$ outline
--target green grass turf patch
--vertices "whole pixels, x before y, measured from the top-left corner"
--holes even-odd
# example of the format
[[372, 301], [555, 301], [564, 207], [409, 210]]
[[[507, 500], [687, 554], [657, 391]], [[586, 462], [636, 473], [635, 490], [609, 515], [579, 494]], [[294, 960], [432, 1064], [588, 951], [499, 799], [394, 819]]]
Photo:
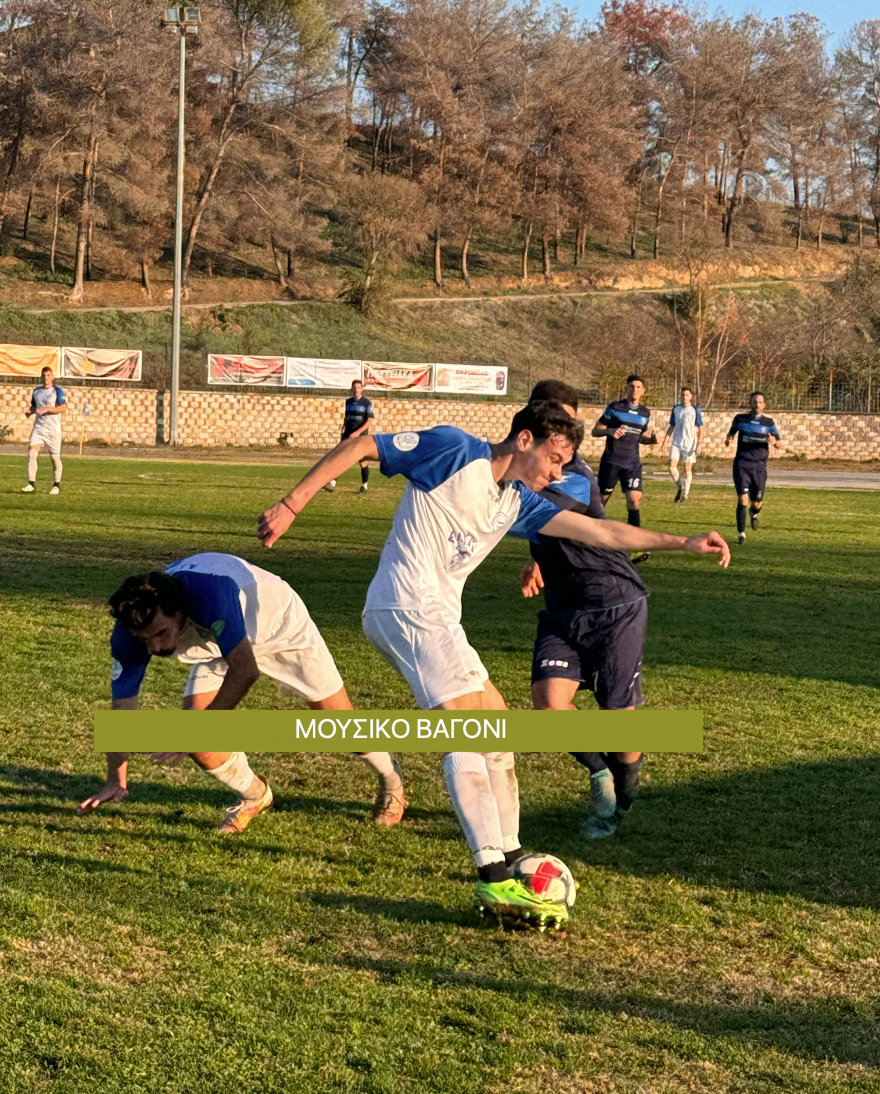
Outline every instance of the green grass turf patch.
[[[321, 494], [270, 554], [254, 538], [256, 515], [300, 474], [297, 468], [69, 459], [61, 497], [49, 498], [45, 465], [35, 495], [22, 496], [24, 459], [0, 456], [0, 998], [0, 1091], [105, 1092], [438, 1092], [665, 1092], [874, 1091], [880, 1067], [878, 1035], [880, 690], [876, 653], [880, 496], [769, 489], [763, 525], [725, 573], [705, 559], [655, 554], [643, 569], [652, 594], [645, 672], [647, 705], [703, 707], [707, 751], [648, 758], [644, 794], [616, 838], [591, 845], [580, 839], [587, 779], [567, 756], [528, 753], [519, 759], [525, 845], [562, 855], [581, 885], [571, 929], [563, 940], [480, 925], [471, 909], [472, 865], [444, 791], [439, 756], [404, 757], [412, 805], [401, 827], [380, 832], [364, 821], [374, 788], [359, 761], [339, 755], [259, 755], [251, 759], [276, 787], [276, 807], [235, 841], [214, 833], [227, 793], [191, 765], [163, 770], [136, 759], [130, 799], [84, 820], [74, 806], [97, 785], [102, 763], [89, 746], [92, 710], [109, 699], [106, 597], [125, 576], [201, 550], [230, 551], [277, 571], [301, 592], [336, 657], [356, 706], [411, 707], [409, 691], [363, 639], [358, 618], [402, 484], [373, 475], [369, 496], [357, 496], [358, 474], [348, 474], [333, 495]], [[525, 545], [509, 539], [468, 583], [464, 625], [510, 705], [528, 707], [530, 652], [537, 608], [517, 592]], [[688, 508], [671, 505], [672, 485], [651, 481], [644, 502], [645, 525], [681, 534], [714, 527], [733, 537], [734, 489], [695, 486]], [[178, 706], [187, 669], [161, 661], [150, 666], [142, 697], [145, 707]], [[246, 701], [250, 708], [295, 706], [262, 680]]]

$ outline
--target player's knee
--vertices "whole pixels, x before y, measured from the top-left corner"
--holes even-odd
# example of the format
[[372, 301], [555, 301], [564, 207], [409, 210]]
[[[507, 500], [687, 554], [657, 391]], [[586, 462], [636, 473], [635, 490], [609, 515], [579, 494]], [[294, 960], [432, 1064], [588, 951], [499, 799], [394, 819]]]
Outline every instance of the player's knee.
[[512, 752], [493, 752], [484, 754], [486, 765], [489, 770], [512, 770], [515, 766], [515, 754]]
[[466, 773], [486, 775], [487, 767], [486, 757], [480, 753], [472, 753], [450, 752], [445, 755], [443, 763], [444, 773], [447, 778], [453, 775]]

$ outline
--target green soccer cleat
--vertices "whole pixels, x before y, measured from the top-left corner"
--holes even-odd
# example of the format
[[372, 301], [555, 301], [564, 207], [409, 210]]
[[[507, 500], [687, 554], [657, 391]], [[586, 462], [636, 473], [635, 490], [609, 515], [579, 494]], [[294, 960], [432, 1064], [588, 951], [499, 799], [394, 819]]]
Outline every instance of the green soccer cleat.
[[617, 801], [612, 772], [606, 768], [590, 775], [591, 792], [590, 801], [590, 814], [603, 818], [613, 817], [617, 806]]
[[474, 904], [481, 915], [492, 914], [502, 923], [505, 917], [536, 926], [541, 933], [549, 927], [556, 929], [569, 921], [569, 910], [565, 903], [543, 899], [528, 889], [517, 878], [496, 882], [479, 882], [475, 889]]

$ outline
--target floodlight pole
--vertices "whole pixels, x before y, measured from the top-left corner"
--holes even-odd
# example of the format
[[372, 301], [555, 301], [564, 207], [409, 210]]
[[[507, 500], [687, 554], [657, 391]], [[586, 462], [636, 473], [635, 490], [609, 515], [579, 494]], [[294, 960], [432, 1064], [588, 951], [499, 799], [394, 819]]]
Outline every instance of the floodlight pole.
[[182, 272], [185, 146], [184, 141], [186, 40], [185, 29], [181, 26], [178, 31], [179, 43], [179, 68], [176, 187], [172, 335], [171, 392], [169, 419], [170, 444], [175, 447], [178, 443], [178, 406], [180, 371]]

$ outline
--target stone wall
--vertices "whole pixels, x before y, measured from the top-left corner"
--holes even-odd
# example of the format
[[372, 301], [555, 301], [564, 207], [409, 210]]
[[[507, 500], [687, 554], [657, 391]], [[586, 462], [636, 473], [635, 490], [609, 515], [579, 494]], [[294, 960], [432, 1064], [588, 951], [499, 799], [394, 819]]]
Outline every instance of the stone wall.
[[[203, 392], [180, 392], [179, 411], [179, 436], [184, 445], [274, 445], [286, 434], [288, 445], [304, 448], [327, 449], [339, 439], [344, 398], [298, 394]], [[167, 417], [168, 394], [140, 388], [103, 388], [66, 384], [65, 390], [70, 408], [63, 421], [66, 440], [76, 442], [82, 430], [86, 439], [99, 439], [114, 444], [155, 444]], [[772, 412], [784, 439], [779, 454], [795, 454], [807, 458], [880, 459], [880, 415]], [[459, 402], [443, 399], [375, 399], [376, 430], [385, 432], [428, 428], [440, 424], [454, 424], [478, 436], [494, 441], [505, 437], [515, 405], [496, 402]], [[32, 421], [23, 417], [29, 403], [30, 386], [19, 384], [0, 384], [0, 424], [14, 428], [10, 441], [26, 441]], [[706, 429], [704, 451], [707, 456], [732, 456], [723, 443], [733, 412], [704, 413]], [[605, 442], [587, 437], [583, 451], [588, 458], [597, 459]], [[668, 423], [668, 410], [654, 410], [654, 417], [660, 436]], [[602, 412], [601, 406], [581, 410], [581, 415], [590, 426]], [[89, 417], [81, 413], [88, 402]]]

